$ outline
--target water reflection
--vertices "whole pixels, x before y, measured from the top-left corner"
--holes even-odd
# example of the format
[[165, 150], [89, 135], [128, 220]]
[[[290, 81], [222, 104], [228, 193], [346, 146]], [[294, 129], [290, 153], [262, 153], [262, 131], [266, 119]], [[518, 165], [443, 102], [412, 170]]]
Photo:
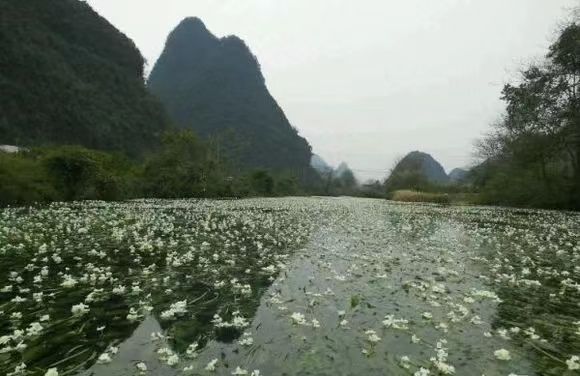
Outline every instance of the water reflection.
[[[443, 338], [449, 351], [449, 362], [455, 366], [455, 373], [463, 375], [493, 375], [508, 374], [511, 366], [494, 362], [493, 353], [500, 346], [495, 340], [482, 341], [483, 333], [492, 329], [489, 324], [474, 325], [469, 321], [449, 323], [447, 308], [437, 304], [459, 304], [474, 289], [484, 289], [485, 282], [477, 278], [481, 265], [469, 263], [465, 254], [474, 245], [466, 229], [454, 219], [450, 222], [443, 210], [440, 216], [433, 216], [433, 208], [421, 208], [413, 211], [379, 210], [376, 216], [361, 216], [365, 208], [348, 207], [348, 213], [340, 214], [340, 221], [325, 221], [308, 244], [289, 265], [289, 270], [277, 280], [263, 299], [251, 327], [254, 344], [250, 347], [211, 341], [199, 356], [200, 365], [218, 356], [222, 365], [217, 374], [230, 375], [235, 364], [247, 370], [258, 369], [265, 374], [288, 375], [350, 375], [355, 374], [376, 375], [385, 374], [402, 375], [410, 373], [401, 363], [403, 356], [412, 359], [409, 367], [431, 367], [430, 358], [436, 356], [436, 343]], [[496, 304], [481, 304], [474, 308], [472, 315], [476, 315], [484, 322], [491, 322], [496, 314]], [[398, 330], [385, 327], [382, 321], [386, 314], [409, 319], [408, 329]], [[294, 324], [290, 316], [295, 312], [303, 314], [307, 320], [316, 319], [321, 323], [320, 327]], [[364, 331], [374, 329], [381, 340], [372, 346], [368, 341]], [[430, 288], [444, 283], [446, 291], [436, 293], [421, 291], [422, 286]], [[528, 372], [533, 369], [524, 358], [517, 363], [518, 370]], [[422, 320], [422, 312], [433, 312], [433, 320]], [[434, 327], [437, 321], [450, 324], [444, 329]], [[413, 335], [421, 339], [419, 343], [413, 342]], [[452, 243], [455, 249], [448, 249]]]
[[178, 374], [177, 370], [160, 361], [157, 356], [156, 352], [159, 346], [165, 347], [169, 345], [166, 340], [152, 341], [151, 333], [160, 333], [162, 329], [158, 321], [152, 316], [148, 316], [139, 325], [129, 338], [123, 342], [118, 347], [118, 353], [112, 359], [111, 363], [107, 364], [95, 364], [88, 369], [79, 373], [79, 375], [88, 376], [122, 376], [134, 374], [138, 372], [136, 365], [146, 359], [146, 366], [149, 373], [155, 375], [169, 376]]

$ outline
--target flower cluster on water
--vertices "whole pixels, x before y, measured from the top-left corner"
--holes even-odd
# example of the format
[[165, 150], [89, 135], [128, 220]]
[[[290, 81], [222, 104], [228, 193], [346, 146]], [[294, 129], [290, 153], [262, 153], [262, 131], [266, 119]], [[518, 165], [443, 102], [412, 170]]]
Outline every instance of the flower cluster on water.
[[562, 374], [580, 371], [580, 216], [568, 213], [387, 203], [383, 200], [290, 198], [229, 201], [152, 200], [121, 203], [85, 202], [30, 208], [8, 208], [0, 211], [0, 374], [59, 376], [80, 368], [99, 367], [105, 370], [121, 361], [124, 341], [152, 316], [159, 325], [142, 340], [153, 348], [152, 355], [126, 363], [126, 374], [155, 374], [155, 367], [165, 367], [178, 374], [224, 374], [260, 376], [260, 369], [280, 369], [289, 374], [315, 374], [326, 368], [369, 374], [383, 369], [387, 374], [434, 375], [490, 374], [507, 375]]
[[[224, 328], [245, 329], [260, 297], [256, 291], [268, 286], [283, 268], [290, 254], [307, 240], [313, 223], [298, 210], [295, 201], [236, 201], [150, 200], [121, 203], [88, 202], [65, 204], [55, 203], [44, 207], [28, 208], [7, 208], [0, 211], [0, 374], [25, 374], [44, 369], [43, 374], [59, 375], [79, 366], [87, 367], [95, 363], [104, 368], [115, 359], [119, 345], [143, 320], [152, 315], [163, 324], [163, 333], [152, 333], [152, 341], [157, 344], [157, 358], [167, 366], [195, 371], [218, 367], [217, 363], [197, 364], [195, 359], [202, 346]], [[149, 373], [148, 358], [130, 365], [136, 373]], [[214, 316], [212, 323], [198, 325], [198, 316]], [[242, 346], [252, 346], [252, 337], [248, 333], [239, 341]], [[180, 343], [185, 341], [194, 345], [182, 349]], [[257, 376], [259, 370], [247, 372]], [[59, 342], [51, 342], [60, 335]]]
[[[388, 374], [412, 374], [418, 376], [449, 374], [487, 374], [512, 375], [552, 373], [559, 374], [578, 369], [580, 346], [580, 216], [567, 213], [480, 208], [447, 208], [427, 205], [395, 204], [342, 199], [335, 213], [330, 212], [321, 223], [320, 236], [297, 262], [299, 276], [277, 281], [268, 301], [283, 324], [275, 325], [274, 329], [290, 331], [300, 350], [306, 353], [322, 352], [340, 365], [341, 354], [359, 346], [362, 358], [355, 368], [371, 373], [382, 366]], [[313, 317], [321, 323], [316, 331], [307, 330]], [[384, 362], [385, 354], [394, 354], [397, 360]], [[328, 337], [329, 352], [319, 341]], [[282, 340], [278, 346], [287, 346]]]

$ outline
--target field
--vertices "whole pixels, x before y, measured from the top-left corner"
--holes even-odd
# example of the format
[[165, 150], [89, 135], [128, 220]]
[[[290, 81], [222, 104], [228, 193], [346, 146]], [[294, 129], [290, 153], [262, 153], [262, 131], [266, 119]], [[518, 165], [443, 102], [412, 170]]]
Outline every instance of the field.
[[237, 200], [153, 200], [118, 203], [88, 202], [0, 210], [0, 375], [298, 375], [577, 375], [580, 371], [580, 216], [572, 213], [388, 202], [384, 200], [344, 198], [280, 198]]

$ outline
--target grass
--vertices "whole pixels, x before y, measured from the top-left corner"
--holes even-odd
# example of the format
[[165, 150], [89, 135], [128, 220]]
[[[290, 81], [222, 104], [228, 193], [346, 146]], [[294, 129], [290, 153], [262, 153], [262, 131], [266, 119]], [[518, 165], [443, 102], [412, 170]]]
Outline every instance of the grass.
[[397, 190], [392, 193], [390, 198], [394, 201], [407, 202], [425, 202], [443, 204], [449, 204], [451, 200], [449, 195], [445, 193], [431, 193], [409, 190]]
[[476, 193], [440, 193], [426, 192], [411, 190], [397, 190], [390, 193], [390, 199], [394, 201], [405, 202], [421, 202], [442, 204], [465, 205], [478, 205], [485, 204], [480, 194]]

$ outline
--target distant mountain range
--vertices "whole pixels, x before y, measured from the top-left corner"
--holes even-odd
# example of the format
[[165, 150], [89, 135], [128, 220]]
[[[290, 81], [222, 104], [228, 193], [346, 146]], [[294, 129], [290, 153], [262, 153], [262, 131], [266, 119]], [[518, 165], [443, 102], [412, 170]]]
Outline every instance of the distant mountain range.
[[325, 175], [331, 172], [334, 178], [341, 178], [347, 175], [352, 175], [354, 178], [354, 174], [351, 169], [346, 162], [341, 162], [336, 169], [330, 165], [322, 158], [318, 154], [313, 154], [311, 160], [311, 165], [315, 170], [321, 174]]
[[159, 101], [146, 90], [143, 78], [143, 58], [133, 42], [93, 10], [87, 3], [74, 0], [35, 0], [15, 1], [0, 1], [0, 143], [27, 146], [58, 144], [79, 144], [90, 148], [122, 151], [130, 155], [140, 155], [148, 152], [158, 144], [160, 135], [171, 122]]
[[313, 154], [311, 158], [311, 162], [310, 163], [313, 168], [320, 173], [327, 173], [331, 171], [333, 171], [333, 167], [328, 164], [323, 158], [316, 154]]
[[204, 138], [213, 140], [238, 168], [264, 168], [274, 170], [290, 170], [301, 174], [310, 172], [311, 147], [290, 123], [282, 110], [268, 90], [258, 62], [243, 40], [235, 36], [218, 38], [210, 32], [199, 18], [186, 18], [169, 35], [163, 52], [153, 68], [148, 83], [150, 90], [161, 99], [175, 123], [180, 127], [193, 130]]
[[455, 182], [453, 183], [461, 182], [465, 181], [468, 177], [470, 171], [462, 168], [455, 168], [448, 175], [450, 182]]

